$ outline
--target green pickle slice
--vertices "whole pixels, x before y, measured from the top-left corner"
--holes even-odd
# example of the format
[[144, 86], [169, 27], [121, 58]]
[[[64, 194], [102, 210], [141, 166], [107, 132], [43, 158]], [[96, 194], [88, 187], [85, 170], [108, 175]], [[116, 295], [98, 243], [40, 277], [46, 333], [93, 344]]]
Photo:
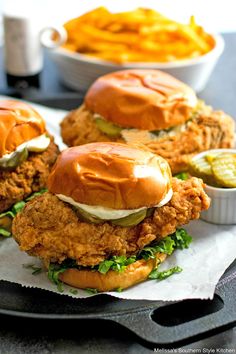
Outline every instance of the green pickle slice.
[[[76, 211], [79, 218], [83, 221], [97, 224], [105, 222], [110, 222], [114, 225], [126, 227], [129, 227], [134, 226], [140, 223], [147, 215], [147, 213], [148, 209], [142, 210], [122, 218], [111, 220], [101, 219], [85, 211], [80, 208], [76, 208]], [[150, 209], [152, 209], [149, 214], [149, 217], [153, 212], [153, 208]]]
[[99, 218], [87, 212], [80, 208], [76, 208], [76, 210], [77, 214], [82, 221], [98, 224], [104, 222], [105, 220]]
[[24, 149], [20, 151], [16, 151], [12, 156], [11, 158], [7, 159], [0, 159], [0, 169], [5, 170], [10, 170], [15, 168], [27, 159], [28, 155], [28, 151], [27, 148], [24, 148]]
[[122, 130], [122, 128], [116, 125], [101, 118], [95, 118], [95, 122], [100, 131], [101, 131], [107, 135], [113, 137], [119, 136]]
[[143, 210], [141, 210], [137, 212], [127, 216], [119, 219], [111, 220], [112, 224], [115, 225], [119, 226], [128, 227], [134, 226], [138, 224], [146, 217], [147, 213], [147, 209]]
[[212, 175], [212, 170], [211, 165], [204, 156], [196, 160], [193, 160], [190, 162], [189, 169], [190, 174], [197, 177], [202, 178], [204, 182], [210, 184], [215, 183], [214, 179]]
[[214, 158], [211, 164], [212, 168], [212, 172], [214, 177], [218, 184], [222, 186], [222, 187], [235, 188], [236, 186], [236, 154], [232, 154], [222, 153]]

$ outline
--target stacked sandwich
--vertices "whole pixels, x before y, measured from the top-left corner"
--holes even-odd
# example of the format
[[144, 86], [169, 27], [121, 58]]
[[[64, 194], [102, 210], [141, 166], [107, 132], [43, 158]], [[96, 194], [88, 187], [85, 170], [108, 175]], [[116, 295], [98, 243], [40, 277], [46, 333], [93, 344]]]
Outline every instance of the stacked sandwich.
[[11, 228], [12, 220], [15, 215], [24, 205], [24, 200], [32, 198], [32, 194], [44, 192], [47, 184], [47, 178], [52, 167], [56, 160], [59, 151], [52, 138], [46, 130], [45, 123], [42, 117], [30, 106], [22, 102], [10, 100], [0, 101], [0, 235], [7, 236], [11, 236]]
[[49, 278], [59, 285], [61, 281], [80, 288], [91, 288], [103, 291], [125, 288], [144, 280], [151, 274], [155, 277], [158, 265], [177, 248], [187, 248], [191, 239], [181, 226], [199, 217], [201, 211], [209, 207], [209, 199], [204, 191], [202, 180], [195, 178], [183, 181], [171, 177], [170, 167], [164, 159], [150, 152], [137, 149], [124, 144], [109, 143], [93, 143], [67, 149], [61, 153], [48, 179], [48, 192], [30, 201], [14, 220], [13, 229], [14, 236], [21, 249], [31, 255], [40, 257], [48, 269]]
[[188, 86], [171, 76], [163, 72], [155, 70], [123, 70], [98, 78], [88, 91], [82, 106], [68, 114], [61, 124], [61, 132], [65, 143], [69, 146], [73, 146], [98, 141], [113, 141], [131, 144], [142, 144], [142, 147], [163, 157], [168, 161], [174, 174], [187, 170], [189, 162], [194, 155], [202, 151], [215, 148], [229, 148], [234, 146], [234, 121], [231, 117], [220, 111], [215, 111], [197, 98], [195, 92]]

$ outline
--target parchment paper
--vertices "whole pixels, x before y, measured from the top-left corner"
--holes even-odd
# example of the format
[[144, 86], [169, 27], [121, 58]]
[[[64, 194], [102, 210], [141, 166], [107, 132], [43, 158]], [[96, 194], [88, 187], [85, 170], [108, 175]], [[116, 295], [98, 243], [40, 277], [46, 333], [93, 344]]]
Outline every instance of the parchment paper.
[[[235, 258], [236, 250], [236, 226], [229, 226], [215, 225], [199, 220], [190, 223], [186, 228], [193, 237], [193, 241], [189, 249], [176, 251], [160, 266], [160, 270], [168, 269], [177, 265], [184, 269], [182, 272], [174, 275], [162, 281], [152, 280], [148, 280], [127, 290], [120, 292], [110, 292], [109, 294], [119, 298], [132, 299], [163, 300], [168, 301], [195, 298], [207, 299], [208, 298], [213, 298], [215, 287], [220, 277]], [[25, 265], [34, 264], [35, 266], [42, 267], [41, 262], [37, 259], [29, 256], [18, 249], [18, 246], [13, 238], [8, 239], [0, 238], [0, 280], [5, 280], [17, 283], [23, 286], [39, 288], [78, 298], [84, 298], [93, 295], [83, 290], [77, 290], [77, 294], [72, 293], [73, 289], [65, 284], [63, 293], [59, 293], [56, 285], [50, 282], [45, 271], [33, 276], [31, 268], [25, 268]], [[65, 111], [48, 108], [38, 105], [32, 104], [41, 114], [47, 122], [48, 130], [56, 137], [56, 141], [62, 150], [65, 147], [59, 135], [59, 123], [66, 113]]]

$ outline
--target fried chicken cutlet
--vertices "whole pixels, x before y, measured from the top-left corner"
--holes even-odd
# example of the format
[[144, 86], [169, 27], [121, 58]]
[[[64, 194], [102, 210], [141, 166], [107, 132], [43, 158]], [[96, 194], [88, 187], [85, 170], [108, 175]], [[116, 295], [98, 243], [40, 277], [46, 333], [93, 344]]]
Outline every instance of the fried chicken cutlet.
[[75, 260], [78, 265], [87, 266], [94, 266], [110, 256], [114, 255], [130, 255], [135, 254], [146, 245], [155, 240], [161, 239], [174, 232], [176, 228], [188, 223], [190, 220], [198, 219], [201, 211], [208, 208], [210, 201], [203, 188], [203, 182], [197, 178], [192, 178], [186, 181], [183, 181], [173, 178], [172, 186], [173, 190], [173, 195], [170, 201], [166, 205], [155, 209], [153, 216], [146, 218], [138, 225], [131, 227], [127, 227], [115, 226], [108, 222], [100, 224], [89, 223], [81, 221], [77, 214], [75, 209], [68, 204], [60, 200], [54, 195], [48, 192], [28, 202], [23, 211], [16, 216], [13, 223], [13, 231], [14, 237], [20, 246], [21, 250], [25, 251], [30, 255], [39, 257], [48, 263], [53, 262], [61, 263], [64, 259], [69, 258]]
[[29, 196], [33, 193], [41, 190], [46, 187], [46, 182], [49, 174], [53, 165], [54, 164], [59, 153], [59, 150], [56, 144], [54, 142], [52, 137], [51, 142], [47, 149], [40, 153], [30, 152], [28, 159], [23, 162], [13, 170], [5, 171], [0, 171], [0, 213], [8, 209], [15, 203], [24, 199]]

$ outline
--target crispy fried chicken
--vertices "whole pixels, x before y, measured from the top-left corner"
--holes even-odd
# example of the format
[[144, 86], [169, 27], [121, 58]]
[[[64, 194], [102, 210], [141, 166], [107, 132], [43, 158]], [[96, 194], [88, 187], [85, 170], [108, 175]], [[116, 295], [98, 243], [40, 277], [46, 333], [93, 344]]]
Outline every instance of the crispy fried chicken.
[[[163, 157], [169, 162], [173, 174], [187, 170], [189, 160], [196, 154], [207, 149], [222, 148], [232, 148], [234, 144], [234, 122], [232, 118], [223, 112], [219, 111], [214, 111], [208, 106], [203, 106], [201, 112], [193, 119], [187, 123], [187, 129], [178, 133], [174, 136], [168, 136], [155, 140], [151, 140], [145, 144], [145, 148]], [[64, 142], [69, 146], [74, 146], [92, 142], [111, 141], [124, 142], [121, 136], [116, 138], [109, 137], [100, 131], [94, 121], [92, 114], [83, 105], [78, 109], [70, 112], [61, 124], [61, 131]]]
[[24, 199], [31, 194], [41, 189], [46, 187], [47, 178], [52, 167], [59, 153], [59, 150], [56, 144], [52, 140], [50, 144], [47, 149], [43, 152], [38, 153], [30, 152], [28, 159], [19, 165], [15, 170], [11, 171], [0, 171], [0, 213], [6, 210], [9, 208], [15, 203]]
[[105, 259], [113, 255], [131, 255], [136, 253], [151, 242], [165, 237], [169, 234], [175, 232], [176, 228], [188, 223], [191, 219], [198, 219], [201, 211], [208, 208], [210, 201], [203, 188], [203, 181], [197, 178], [192, 178], [186, 181], [183, 181], [173, 178], [173, 197], [166, 205], [155, 209], [154, 215], [145, 219], [136, 226], [128, 227], [115, 226], [108, 222], [100, 224], [94, 224], [81, 221], [77, 215], [75, 209], [68, 204], [58, 199], [55, 195], [48, 193], [35, 198], [26, 205], [23, 211], [16, 216], [13, 223], [13, 234], [21, 249], [34, 256], [38, 256], [46, 262], [62, 262], [65, 258], [70, 258], [76, 261], [78, 265], [87, 266], [92, 266], [98, 264]]

